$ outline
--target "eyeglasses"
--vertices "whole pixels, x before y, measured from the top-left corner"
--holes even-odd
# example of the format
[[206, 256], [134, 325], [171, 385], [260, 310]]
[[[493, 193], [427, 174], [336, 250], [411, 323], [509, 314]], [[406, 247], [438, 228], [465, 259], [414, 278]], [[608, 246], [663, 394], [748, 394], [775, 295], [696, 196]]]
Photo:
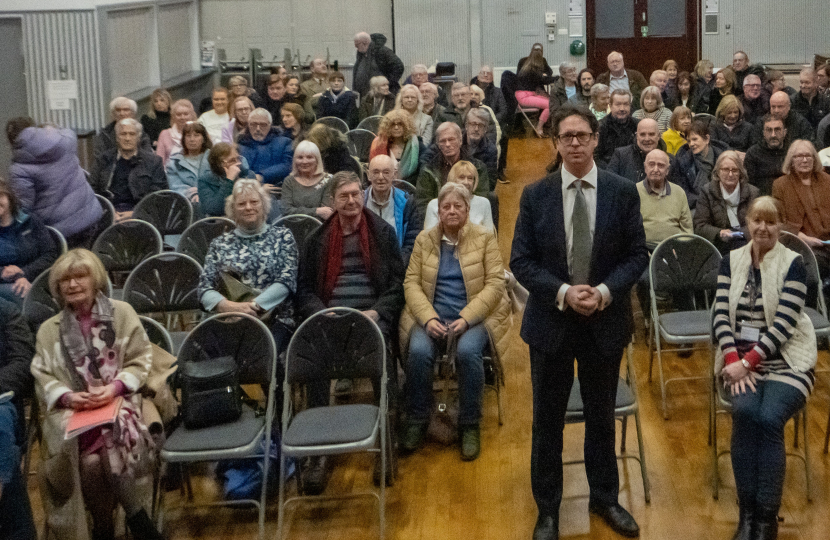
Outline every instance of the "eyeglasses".
[[812, 160], [813, 158], [814, 157], [810, 154], [798, 154], [793, 156], [794, 161], [795, 160]]
[[390, 127], [394, 128], [397, 127], [405, 127], [404, 123], [399, 121], [397, 121], [390, 124]]
[[759, 88], [762, 86], [759, 84], [745, 84], [744, 87], [749, 88]]
[[740, 172], [740, 170], [736, 168], [721, 168], [720, 171], [721, 173], [732, 176], [733, 175], [738, 175]]
[[576, 138], [580, 145], [585, 145], [589, 142], [593, 135], [593, 133], [587, 132], [580, 132], [578, 133], [567, 133], [559, 135], [557, 138], [559, 141], [566, 145], [571, 145]]

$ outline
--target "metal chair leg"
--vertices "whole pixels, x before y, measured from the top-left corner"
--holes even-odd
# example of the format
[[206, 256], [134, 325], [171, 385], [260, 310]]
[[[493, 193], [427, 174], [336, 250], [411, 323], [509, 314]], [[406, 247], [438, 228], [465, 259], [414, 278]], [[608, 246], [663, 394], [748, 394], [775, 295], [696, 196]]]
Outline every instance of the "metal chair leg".
[[663, 418], [666, 420], [668, 419], [667, 407], [666, 390], [662, 360], [662, 349], [659, 334], [658, 335], [659, 330], [656, 323], [654, 325], [655, 336], [654, 334], [656, 353], [657, 351], [658, 368], [659, 378], [661, 393]]
[[650, 503], [650, 482], [648, 477], [645, 452], [639, 412], [639, 410], [634, 413], [635, 425], [637, 436], [640, 459], [639, 459], [644, 489], [644, 495], [646, 503]]
[[803, 420], [804, 454], [805, 468], [807, 497], [808, 502], [812, 502], [811, 478], [811, 474], [808, 439], [808, 417], [807, 419], [808, 412], [806, 402], [802, 414]]

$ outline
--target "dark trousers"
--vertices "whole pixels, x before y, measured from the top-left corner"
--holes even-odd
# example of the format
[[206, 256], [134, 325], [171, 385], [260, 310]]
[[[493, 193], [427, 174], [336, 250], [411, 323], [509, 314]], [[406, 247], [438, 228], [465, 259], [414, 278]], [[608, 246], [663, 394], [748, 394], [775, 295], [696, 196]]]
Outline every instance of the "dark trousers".
[[786, 468], [786, 454], [784, 436], [785, 423], [804, 406], [806, 398], [796, 387], [776, 381], [758, 381], [756, 393], [749, 391], [732, 397], [733, 409], [733, 422], [731, 446], [731, 457], [739, 501], [775, 509], [780, 507]]
[[595, 342], [586, 325], [573, 322], [565, 333], [566, 337], [555, 352], [547, 352], [531, 347], [530, 354], [533, 395], [533, 421], [531, 467], [532, 490], [540, 515], [558, 516], [563, 490], [562, 450], [565, 411], [573, 382], [573, 361], [577, 361], [585, 419], [584, 457], [591, 502], [607, 505], [616, 504], [618, 499], [619, 482], [615, 449], [615, 420], [614, 411], [619, 370], [623, 349], [610, 350]]
[[15, 540], [32, 540], [36, 538], [36, 532], [34, 524], [25, 480], [22, 476], [20, 464], [24, 449], [19, 441], [18, 412], [15, 406], [10, 402], [0, 404], [0, 482], [4, 488], [0, 497], [0, 538]]

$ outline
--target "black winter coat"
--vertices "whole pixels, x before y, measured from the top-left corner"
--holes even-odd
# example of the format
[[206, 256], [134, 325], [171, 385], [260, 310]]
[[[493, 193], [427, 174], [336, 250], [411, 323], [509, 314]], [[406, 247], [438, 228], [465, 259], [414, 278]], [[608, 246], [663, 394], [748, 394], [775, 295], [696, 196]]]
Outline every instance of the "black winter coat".
[[[7, 227], [0, 227], [0, 270], [6, 266], [13, 265], [19, 267], [28, 281], [32, 282], [40, 273], [49, 268], [59, 255], [58, 247], [46, 227], [40, 219], [32, 215], [23, 215], [18, 219], [14, 220], [12, 224]], [[15, 248], [5, 249], [8, 245]]]
[[33, 334], [19, 308], [12, 303], [0, 298], [0, 394], [10, 391], [16, 393], [13, 401], [18, 409], [20, 432], [17, 440], [22, 440], [23, 429], [25, 425], [23, 414], [23, 399], [33, 395], [33, 378], [30, 371], [31, 361], [35, 352], [35, 340]]
[[602, 167], [610, 161], [616, 149], [630, 145], [636, 142], [636, 131], [639, 120], [634, 118], [629, 115], [624, 122], [619, 122], [609, 114], [599, 122], [599, 136], [598, 144], [594, 152], [594, 158], [598, 162], [598, 166]]
[[[148, 194], [158, 191], [169, 189], [167, 178], [161, 158], [151, 151], [140, 148], [137, 154], [129, 159], [131, 169], [128, 178], [128, 185], [133, 198], [138, 201]], [[95, 192], [108, 198], [112, 198], [110, 187], [115, 166], [118, 158], [117, 150], [113, 149], [108, 151], [96, 162], [89, 180]]]
[[[705, 187], [711, 179], [707, 179], [704, 183], [698, 180], [699, 167], [695, 156], [691, 150], [688, 144], [684, 144], [678, 151], [676, 155], [676, 162], [678, 169], [678, 173], [675, 177], [686, 193], [690, 209], [695, 209], [699, 194]], [[710, 139], [710, 146], [714, 152], [713, 167], [719, 157], [725, 151], [729, 149], [725, 143], [714, 139]]]
[[722, 194], [719, 180], [714, 179], [700, 192], [693, 220], [695, 233], [712, 242], [721, 252], [725, 253], [742, 245], [750, 238], [746, 227], [746, 216], [750, 203], [759, 196], [759, 190], [754, 186], [746, 183], [740, 184], [740, 198], [738, 206], [738, 219], [745, 236], [743, 243], [733, 240], [727, 242], [722, 240], [719, 231], [732, 228], [727, 211], [727, 205]]
[[751, 145], [751, 139], [752, 131], [754, 126], [748, 122], [741, 120], [736, 127], [731, 130], [726, 127], [722, 120], [718, 120], [712, 127], [710, 131], [712, 138], [725, 143], [730, 149], [745, 153]]
[[787, 145], [782, 145], [782, 147], [777, 149], [771, 149], [764, 139], [760, 144], [752, 145], [748, 150], [744, 159], [744, 165], [747, 171], [749, 183], [757, 187], [761, 195], [771, 195], [772, 186], [775, 179], [783, 175], [782, 167], [787, 151]]

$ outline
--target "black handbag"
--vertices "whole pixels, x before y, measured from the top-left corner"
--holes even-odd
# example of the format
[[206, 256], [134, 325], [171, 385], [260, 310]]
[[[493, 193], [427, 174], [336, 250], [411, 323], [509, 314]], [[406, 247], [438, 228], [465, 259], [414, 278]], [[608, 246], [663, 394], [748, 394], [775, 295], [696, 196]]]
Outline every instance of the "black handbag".
[[184, 363], [180, 368], [180, 380], [182, 395], [182, 419], [187, 429], [198, 429], [235, 421], [242, 415], [242, 393], [239, 382], [239, 366], [233, 357], [225, 356]]

